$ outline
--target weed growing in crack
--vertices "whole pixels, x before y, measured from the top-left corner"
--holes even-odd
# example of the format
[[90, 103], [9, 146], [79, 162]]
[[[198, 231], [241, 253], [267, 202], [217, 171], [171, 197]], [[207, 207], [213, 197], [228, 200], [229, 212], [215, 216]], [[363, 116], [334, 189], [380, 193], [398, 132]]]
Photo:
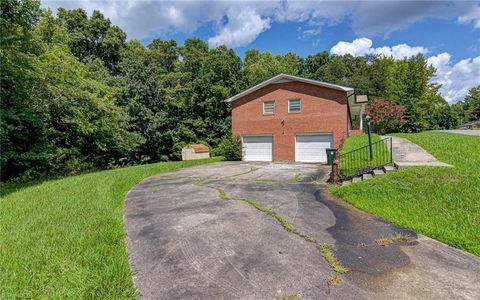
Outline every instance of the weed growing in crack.
[[398, 242], [407, 240], [411, 237], [410, 236], [400, 233], [395, 233], [389, 238], [382, 237], [374, 241], [380, 246], [385, 246]]
[[301, 173], [297, 173], [290, 181], [290, 183], [295, 183], [300, 182], [300, 178], [302, 174]]
[[262, 207], [260, 204], [250, 199], [243, 198], [239, 199], [251, 205], [260, 211], [276, 219], [284, 228], [286, 230], [299, 236], [305, 240], [314, 244], [316, 244], [317, 249], [321, 252], [325, 259], [332, 269], [334, 271], [338, 274], [343, 274], [347, 272], [347, 270], [336, 257], [332, 249], [328, 246], [324, 244], [317, 244], [317, 241], [311, 236], [307, 234], [303, 233], [299, 231], [294, 227], [282, 216], [278, 214], [274, 211], [270, 209]]
[[[347, 270], [339, 261], [330, 247], [324, 244], [318, 244], [314, 237], [299, 231], [287, 221], [284, 217], [273, 210], [262, 206], [256, 201], [246, 198], [241, 198], [240, 200], [245, 202], [262, 212], [278, 221], [286, 231], [297, 235], [306, 241], [315, 244], [317, 249], [321, 252], [327, 262], [336, 274], [328, 277], [327, 282], [331, 285], [336, 284], [341, 281], [340, 274], [346, 274]], [[219, 198], [223, 200], [229, 200], [231, 199], [223, 189], [208, 185], [207, 187], [216, 190], [219, 194]], [[200, 177], [192, 183], [199, 186], [207, 179], [203, 177]], [[297, 298], [279, 298], [282, 299], [298, 299], [298, 295]]]
[[241, 173], [228, 176], [226, 176], [226, 178], [231, 177], [235, 177], [243, 175], [254, 172], [254, 171], [258, 170], [258, 168], [252, 167], [250, 167], [252, 168], [248, 171]]
[[193, 182], [191, 183], [196, 186], [200, 186], [202, 182], [203, 183], [207, 178], [205, 177], [197, 177], [197, 179]]
[[319, 244], [318, 246], [317, 244], [317, 249], [322, 253], [325, 259], [330, 266], [333, 270], [334, 271], [339, 274], [343, 274], [347, 272], [347, 270], [341, 263], [335, 255], [332, 249], [327, 245], [323, 244]]
[[332, 286], [337, 284], [341, 282], [341, 276], [337, 273], [333, 274], [332, 274], [328, 276], [327, 276], [326, 280], [328, 285]]
[[276, 219], [284, 228], [287, 231], [295, 234], [300, 235], [300, 232], [299, 232], [282, 216], [278, 214], [274, 211], [270, 209], [262, 207], [260, 204], [250, 199], [246, 198], [239, 199], [245, 202], [246, 202], [254, 207], [258, 210]]
[[291, 293], [293, 294], [289, 294], [276, 297], [277, 300], [298, 300], [300, 299], [298, 295], [299, 294]]
[[209, 185], [207, 187], [214, 189], [219, 193], [219, 198], [222, 200], [230, 200], [230, 198], [223, 189], [219, 188]]
[[201, 186], [216, 190], [219, 194], [219, 198], [222, 200], [230, 200], [230, 198], [223, 189], [210, 185], [203, 185], [201, 184], [207, 180], [207, 178], [205, 177], [197, 177], [197, 178], [192, 184], [196, 186]]

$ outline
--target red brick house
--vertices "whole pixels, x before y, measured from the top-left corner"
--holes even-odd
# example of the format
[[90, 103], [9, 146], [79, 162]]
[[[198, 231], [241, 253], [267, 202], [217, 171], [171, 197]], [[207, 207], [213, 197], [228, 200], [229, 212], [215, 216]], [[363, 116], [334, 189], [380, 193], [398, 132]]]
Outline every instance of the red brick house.
[[241, 137], [243, 146], [243, 160], [250, 161], [273, 161], [326, 162], [326, 148], [340, 147], [344, 140], [350, 134], [352, 114], [359, 115], [363, 110], [363, 104], [355, 103], [354, 89], [342, 86], [285, 74], [280, 74], [232, 97], [224, 101], [232, 104], [232, 133]]

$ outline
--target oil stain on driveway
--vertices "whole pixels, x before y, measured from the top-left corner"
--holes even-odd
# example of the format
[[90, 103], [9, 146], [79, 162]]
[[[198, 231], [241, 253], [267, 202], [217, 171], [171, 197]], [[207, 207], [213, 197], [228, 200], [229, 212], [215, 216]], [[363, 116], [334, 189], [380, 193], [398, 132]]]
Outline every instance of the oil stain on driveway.
[[125, 205], [125, 224], [127, 235], [127, 248], [136, 286], [142, 299], [273, 299], [287, 295], [296, 295], [302, 299], [407, 299], [480, 299], [480, 260], [474, 256], [396, 226], [354, 208], [330, 194], [324, 180], [328, 170], [325, 166], [306, 164], [291, 164], [223, 162], [165, 173], [145, 179], [128, 193]]

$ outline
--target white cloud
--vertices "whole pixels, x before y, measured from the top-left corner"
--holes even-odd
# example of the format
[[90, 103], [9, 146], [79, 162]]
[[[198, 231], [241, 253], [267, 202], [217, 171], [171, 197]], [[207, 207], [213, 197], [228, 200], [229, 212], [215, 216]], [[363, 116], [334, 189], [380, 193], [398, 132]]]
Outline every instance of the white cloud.
[[333, 54], [342, 55], [350, 54], [354, 56], [363, 56], [367, 54], [372, 50], [371, 48], [372, 44], [372, 40], [364, 37], [364, 38], [355, 39], [354, 41], [350, 42], [341, 41], [331, 48], [330, 52]]
[[475, 28], [480, 28], [480, 6], [477, 6], [463, 16], [458, 17], [458, 22], [464, 24], [469, 23], [473, 23]]
[[340, 55], [350, 54], [354, 56], [363, 56], [369, 54], [373, 54], [391, 57], [395, 59], [400, 59], [421, 53], [425, 54], [425, 53], [429, 52], [427, 48], [419, 46], [412, 47], [406, 44], [402, 44], [396, 45], [392, 47], [386, 46], [376, 48], [372, 48], [373, 42], [369, 39], [365, 37], [356, 39], [351, 42], [340, 41], [335, 45], [331, 48], [330, 53]]
[[462, 100], [471, 88], [480, 84], [480, 56], [473, 58], [468, 58], [460, 61], [455, 64], [452, 63], [450, 53], [442, 53], [438, 55], [429, 57], [427, 61], [430, 65], [434, 66], [437, 70], [436, 76], [431, 81], [442, 84], [440, 92], [445, 99], [450, 103], [454, 103]]
[[404, 43], [405, 44], [401, 44], [391, 47], [381, 47], [373, 49], [374, 54], [382, 55], [387, 56], [393, 57], [395, 59], [401, 59], [407, 57], [413, 56], [420, 53], [425, 54], [429, 51], [426, 47], [418, 46], [412, 47]]
[[252, 42], [261, 33], [270, 27], [270, 18], [263, 18], [253, 9], [248, 6], [238, 11], [232, 9], [228, 11], [227, 15], [228, 19], [228, 23], [220, 29], [217, 35], [208, 39], [208, 42], [211, 47], [216, 47], [220, 45], [226, 45], [230, 47], [237, 47], [246, 45]]
[[[476, 2], [418, 1], [365, 1], [361, 2], [325, 1], [292, 1], [282, 0], [260, 1], [187, 1], [151, 0], [44, 0], [41, 5], [51, 8], [55, 11], [59, 6], [71, 9], [81, 7], [90, 13], [95, 9], [99, 10], [115, 24], [125, 30], [130, 38], [142, 38], [171, 33], [192, 33], [203, 25], [220, 24], [224, 26], [217, 26], [212, 38], [212, 42], [223, 40], [227, 42], [229, 46], [244, 46], [251, 42], [274, 22], [290, 22], [299, 23], [305, 35], [319, 34], [323, 26], [330, 26], [346, 20], [350, 23], [355, 33], [361, 36], [388, 34], [411, 24], [427, 18], [457, 18], [460, 23], [473, 23], [476, 27], [480, 26], [479, 15], [480, 8]], [[240, 16], [235, 15], [244, 11], [246, 6], [255, 12], [253, 16], [242, 16], [248, 22], [243, 30], [239, 24]], [[228, 17], [228, 23], [223, 21]], [[252, 30], [250, 35], [246, 32]]]

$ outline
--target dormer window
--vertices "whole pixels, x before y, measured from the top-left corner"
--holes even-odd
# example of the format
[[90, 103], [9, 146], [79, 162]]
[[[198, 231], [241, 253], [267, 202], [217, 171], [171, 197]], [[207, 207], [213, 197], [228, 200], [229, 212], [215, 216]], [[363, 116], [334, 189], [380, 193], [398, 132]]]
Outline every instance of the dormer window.
[[264, 102], [263, 103], [263, 114], [266, 115], [274, 114], [275, 112], [275, 101], [266, 101]]
[[301, 99], [290, 99], [289, 101], [288, 112], [291, 113], [300, 113], [301, 111]]

